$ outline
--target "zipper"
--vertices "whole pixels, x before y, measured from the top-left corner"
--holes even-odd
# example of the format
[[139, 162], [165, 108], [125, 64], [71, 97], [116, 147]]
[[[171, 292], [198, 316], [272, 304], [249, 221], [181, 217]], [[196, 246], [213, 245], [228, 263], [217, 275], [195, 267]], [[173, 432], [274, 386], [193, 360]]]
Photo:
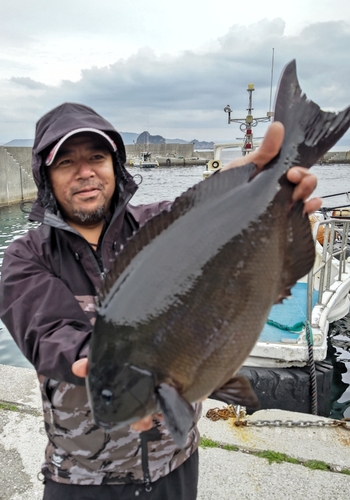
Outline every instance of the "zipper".
[[145, 489], [146, 492], [151, 492], [152, 490], [151, 479], [149, 470], [148, 451], [148, 441], [147, 437], [148, 437], [146, 433], [142, 432], [140, 435], [141, 441], [141, 448], [142, 468], [144, 477]]
[[106, 275], [105, 270], [106, 268], [104, 260], [103, 251], [104, 242], [107, 234], [109, 231], [112, 224], [117, 218], [120, 214], [122, 210], [126, 207], [133, 195], [134, 194], [130, 193], [124, 198], [123, 203], [116, 207], [115, 211], [102, 239], [101, 244], [101, 261], [103, 269], [102, 273], [100, 275], [102, 280], [103, 279], [104, 279]]
[[102, 239], [101, 246], [101, 257], [102, 271], [92, 250], [88, 242], [82, 237], [78, 231], [71, 227], [62, 219], [56, 215], [46, 210], [43, 223], [55, 228], [62, 229], [77, 235], [81, 237], [85, 241], [88, 246], [88, 250], [93, 261], [98, 274], [102, 281], [106, 276], [106, 268], [103, 255], [103, 245], [107, 234], [112, 224], [126, 206], [132, 197], [134, 193], [128, 193], [121, 204], [117, 206], [110, 222]]

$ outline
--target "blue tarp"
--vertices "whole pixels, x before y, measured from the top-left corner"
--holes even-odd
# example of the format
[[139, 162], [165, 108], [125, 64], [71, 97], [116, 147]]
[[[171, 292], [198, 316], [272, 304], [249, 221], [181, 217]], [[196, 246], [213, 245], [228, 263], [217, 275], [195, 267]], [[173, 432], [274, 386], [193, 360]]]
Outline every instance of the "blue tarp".
[[[280, 324], [291, 327], [297, 323], [306, 321], [307, 295], [307, 284], [298, 282], [291, 290], [292, 296], [289, 298], [284, 300], [282, 304], [277, 304], [273, 306], [268, 317], [268, 319]], [[266, 323], [261, 334], [258, 341], [280, 343], [284, 339], [289, 340], [298, 339], [299, 333], [295, 333], [267, 324]], [[312, 306], [316, 305], [317, 297], [317, 291], [314, 291], [313, 298], [313, 302]]]

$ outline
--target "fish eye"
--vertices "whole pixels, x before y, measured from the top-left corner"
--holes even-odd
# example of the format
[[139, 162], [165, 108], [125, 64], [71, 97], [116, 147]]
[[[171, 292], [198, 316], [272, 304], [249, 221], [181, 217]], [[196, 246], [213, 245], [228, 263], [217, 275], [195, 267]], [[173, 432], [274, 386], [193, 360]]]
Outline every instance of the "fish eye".
[[107, 405], [108, 405], [112, 402], [113, 396], [113, 392], [107, 389], [105, 389], [101, 391], [101, 394], [102, 398]]

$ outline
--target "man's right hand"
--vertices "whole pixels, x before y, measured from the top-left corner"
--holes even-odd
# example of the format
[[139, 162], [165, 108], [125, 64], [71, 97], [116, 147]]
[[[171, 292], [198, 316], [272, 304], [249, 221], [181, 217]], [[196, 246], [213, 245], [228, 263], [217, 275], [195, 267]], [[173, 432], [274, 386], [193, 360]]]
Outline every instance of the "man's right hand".
[[78, 376], [83, 378], [87, 376], [88, 370], [88, 360], [87, 358], [83, 358], [73, 363], [72, 367], [72, 371], [74, 375]]

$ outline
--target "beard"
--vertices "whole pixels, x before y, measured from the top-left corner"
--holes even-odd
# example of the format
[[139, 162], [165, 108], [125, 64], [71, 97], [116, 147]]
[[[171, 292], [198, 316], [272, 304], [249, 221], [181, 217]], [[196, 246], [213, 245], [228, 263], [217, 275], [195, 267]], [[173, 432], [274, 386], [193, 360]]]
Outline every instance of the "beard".
[[78, 224], [82, 224], [87, 225], [102, 222], [106, 213], [106, 204], [104, 203], [90, 212], [82, 210], [74, 210], [72, 214], [68, 217], [74, 222]]

